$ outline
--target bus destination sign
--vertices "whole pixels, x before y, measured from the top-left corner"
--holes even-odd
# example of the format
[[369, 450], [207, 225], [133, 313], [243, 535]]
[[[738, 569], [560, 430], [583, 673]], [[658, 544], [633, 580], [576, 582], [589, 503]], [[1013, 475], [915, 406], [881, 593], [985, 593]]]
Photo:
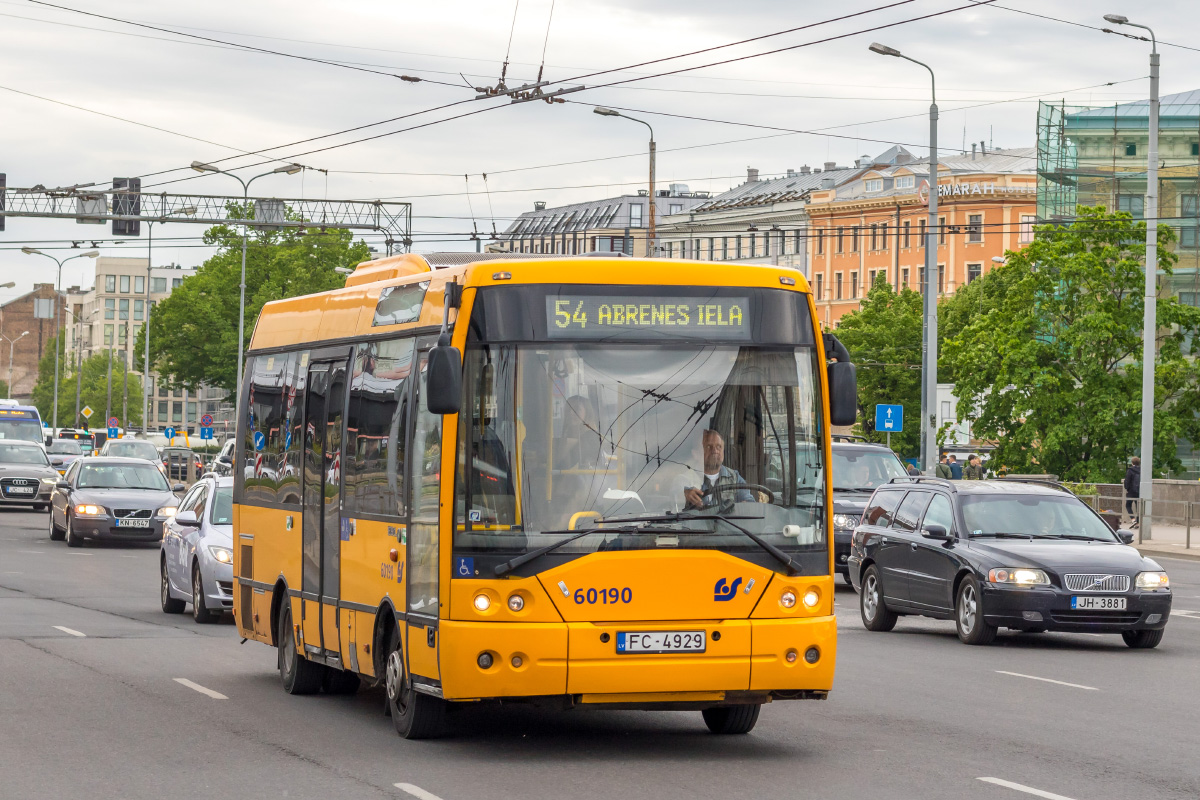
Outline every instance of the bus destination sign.
[[604, 339], [623, 334], [649, 333], [657, 337], [748, 341], [752, 334], [749, 312], [749, 297], [696, 298], [653, 296], [646, 297], [551, 295], [546, 298], [548, 338]]

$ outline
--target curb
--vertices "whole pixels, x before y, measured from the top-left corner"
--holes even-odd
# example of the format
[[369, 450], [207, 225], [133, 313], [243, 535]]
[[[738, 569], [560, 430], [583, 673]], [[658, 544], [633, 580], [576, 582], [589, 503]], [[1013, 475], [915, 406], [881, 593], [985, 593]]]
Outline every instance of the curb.
[[1172, 550], [1134, 545], [1142, 556], [1154, 558], [1156, 557], [1173, 558], [1184, 560], [1196, 561], [1200, 561], [1200, 549], [1194, 548], [1190, 550]]

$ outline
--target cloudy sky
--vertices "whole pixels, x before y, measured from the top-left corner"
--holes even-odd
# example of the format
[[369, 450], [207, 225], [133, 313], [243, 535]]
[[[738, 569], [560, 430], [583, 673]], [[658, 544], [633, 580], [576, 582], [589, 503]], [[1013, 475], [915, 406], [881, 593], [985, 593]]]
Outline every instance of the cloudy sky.
[[[843, 165], [899, 142], [920, 154], [927, 139], [928, 74], [914, 64], [869, 53], [869, 42], [881, 41], [929, 64], [937, 73], [943, 149], [986, 139], [998, 148], [1034, 145], [1037, 98], [1101, 104], [1145, 97], [1148, 44], [1100, 33], [1102, 12], [1126, 13], [1162, 35], [1163, 94], [1200, 87], [1200, 50], [1175, 46], [1197, 41], [1200, 23], [1185, 0], [1132, 3], [1127, 0], [1009, 0], [973, 8], [971, 0], [738, 0], [441, 0], [437, 3], [287, 0], [180, 2], [176, 0], [55, 0], [55, 4], [0, 0], [0, 167], [11, 187], [105, 184], [115, 176], [144, 176], [144, 190], [222, 195], [241, 188], [223, 175], [200, 176], [186, 167], [194, 160], [216, 162], [249, 178], [287, 160], [328, 171], [266, 177], [254, 184], [252, 195], [412, 201], [416, 251], [475, 249], [469, 232], [499, 230], [538, 199], [554, 205], [614, 195], [644, 186], [646, 129], [632, 122], [593, 115], [593, 105], [618, 107], [653, 124], [658, 144], [658, 181], [718, 192], [744, 181], [747, 166], [766, 176], [831, 160]], [[0, 280], [17, 282], [0, 294], [3, 302], [54, 276], [50, 261], [21, 254], [19, 247], [69, 248], [71, 240], [98, 240], [103, 255], [146, 255], [145, 236], [116, 245], [108, 227], [10, 217], [0, 239]], [[557, 88], [585, 85], [560, 104], [476, 100], [470, 86], [495, 86], [508, 51], [508, 86], [542, 77]], [[200, 264], [212, 252], [200, 245], [201, 225], [156, 225], [154, 263]], [[79, 258], [64, 268], [63, 285], [91, 284], [91, 261]], [[798, 28], [790, 32], [683, 58], [673, 56]]]

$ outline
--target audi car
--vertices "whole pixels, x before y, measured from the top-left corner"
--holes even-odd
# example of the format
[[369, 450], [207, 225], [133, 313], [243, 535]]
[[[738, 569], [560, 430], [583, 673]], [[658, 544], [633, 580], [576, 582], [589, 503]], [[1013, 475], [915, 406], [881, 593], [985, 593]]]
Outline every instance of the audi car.
[[1133, 532], [1112, 530], [1094, 510], [1061, 485], [1021, 480], [955, 481], [919, 477], [896, 479], [875, 491], [853, 536], [848, 574], [860, 593], [860, 612], [864, 626], [871, 631], [891, 631], [900, 616], [912, 614], [955, 621], [959, 639], [970, 645], [990, 644], [1001, 627], [1031, 633], [1055, 631], [1120, 635], [1130, 648], [1154, 648], [1161, 642], [1170, 614], [1172, 599], [1169, 577], [1160, 565], [1132, 548]]
[[58, 483], [51, 497], [50, 539], [65, 540], [70, 547], [78, 547], [90, 539], [136, 542], [156, 542], [162, 539], [164, 523], [176, 513], [178, 502], [176, 493], [184, 490], [183, 484], [169, 485], [157, 464], [141, 459], [96, 456], [77, 459]]
[[36, 443], [14, 440], [0, 441], [0, 505], [17, 505], [32, 506], [35, 511], [45, 511], [50, 501], [50, 496], [59, 477], [48, 459], [42, 446]]

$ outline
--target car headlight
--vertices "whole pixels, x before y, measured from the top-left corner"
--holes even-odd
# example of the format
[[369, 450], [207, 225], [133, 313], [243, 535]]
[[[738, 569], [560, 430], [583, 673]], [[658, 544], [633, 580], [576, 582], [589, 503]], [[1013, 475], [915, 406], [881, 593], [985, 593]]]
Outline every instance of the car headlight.
[[859, 524], [860, 520], [859, 516], [838, 513], [833, 515], [833, 522], [835, 529], [853, 529]]
[[172, 517], [177, 513], [177, 506], [165, 506], [158, 509], [157, 508], [156, 515], [160, 517]]
[[1166, 573], [1162, 571], [1155, 571], [1151, 572], [1141, 572], [1136, 577], [1136, 588], [1144, 590], [1153, 590], [1169, 588], [1169, 579]]
[[228, 548], [216, 546], [209, 546], [209, 550], [213, 558], [219, 562], [227, 564], [232, 563], [232, 551]]
[[84, 516], [102, 516], [106, 514], [104, 508], [96, 505], [88, 504], [80, 504], [75, 506], [74, 510], [77, 515]]
[[1025, 568], [1011, 568], [1009, 569], [994, 569], [989, 572], [988, 580], [992, 583], [1023, 586], [1050, 585], [1049, 576], [1042, 570]]
[[41, 477], [41, 484], [53, 486], [57, 484], [59, 478], [51, 477]]

